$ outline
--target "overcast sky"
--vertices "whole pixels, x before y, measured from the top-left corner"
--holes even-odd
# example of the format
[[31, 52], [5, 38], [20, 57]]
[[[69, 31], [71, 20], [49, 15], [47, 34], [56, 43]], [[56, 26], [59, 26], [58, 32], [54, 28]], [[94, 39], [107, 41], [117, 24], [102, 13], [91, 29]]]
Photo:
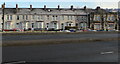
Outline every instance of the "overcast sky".
[[58, 6], [56, 5], [60, 5], [60, 7], [64, 8], [68, 8], [72, 5], [76, 8], [81, 8], [85, 6], [89, 7], [90, 8], [97, 8], [95, 7], [100, 6], [102, 8], [118, 8], [118, 4], [119, 0], [0, 0], [0, 5], [4, 3], [5, 2], [6, 3], [6, 7], [10, 8], [14, 8], [16, 3], [17, 4], [18, 4], [20, 8], [28, 8], [30, 4], [32, 4], [34, 8], [41, 8], [45, 5], [49, 8], [54, 8]]

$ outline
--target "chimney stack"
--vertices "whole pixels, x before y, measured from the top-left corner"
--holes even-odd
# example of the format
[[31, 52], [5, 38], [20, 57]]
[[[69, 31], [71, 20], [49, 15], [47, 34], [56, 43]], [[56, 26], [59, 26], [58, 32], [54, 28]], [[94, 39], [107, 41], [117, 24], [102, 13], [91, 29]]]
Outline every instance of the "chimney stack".
[[60, 5], [58, 5], [58, 11], [60, 9]]
[[16, 4], [16, 12], [18, 12], [18, 4]]
[[84, 6], [84, 10], [86, 10], [86, 8], [88, 7]]
[[73, 10], [73, 5], [71, 5], [71, 10]]
[[95, 9], [100, 10], [101, 9], [100, 6], [96, 6], [98, 7]]
[[3, 3], [1, 7], [4, 8], [5, 8], [5, 2], [4, 5]]
[[46, 10], [46, 5], [44, 5], [44, 10]]
[[16, 10], [18, 8], [18, 4], [16, 4]]
[[32, 10], [32, 5], [30, 5], [30, 10]]
[[5, 5], [2, 4], [2, 8], [5, 8]]

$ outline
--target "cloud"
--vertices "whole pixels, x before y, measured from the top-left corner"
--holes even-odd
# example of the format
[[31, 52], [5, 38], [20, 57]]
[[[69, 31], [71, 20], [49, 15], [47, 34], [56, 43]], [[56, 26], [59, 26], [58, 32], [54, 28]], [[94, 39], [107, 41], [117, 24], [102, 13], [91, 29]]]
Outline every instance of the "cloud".
[[118, 2], [97, 2], [95, 3], [98, 7], [99, 6], [102, 8], [118, 8]]

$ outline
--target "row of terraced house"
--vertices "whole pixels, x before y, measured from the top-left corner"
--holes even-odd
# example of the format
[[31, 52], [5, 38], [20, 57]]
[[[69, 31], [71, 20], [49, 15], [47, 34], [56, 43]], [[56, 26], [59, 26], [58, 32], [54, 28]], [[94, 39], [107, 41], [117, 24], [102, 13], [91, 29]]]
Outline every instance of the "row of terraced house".
[[[87, 30], [85, 29], [100, 30], [118, 30], [119, 28], [118, 19], [119, 21], [117, 12], [109, 12], [104, 9], [100, 8], [101, 7], [96, 7], [96, 9], [88, 8], [86, 6], [82, 8], [74, 8], [72, 4], [70, 7], [71, 8], [60, 8], [60, 6], [59, 4], [57, 8], [47, 8], [47, 7], [45, 4], [43, 8], [32, 8], [32, 5], [30, 5], [30, 8], [20, 8], [19, 9], [18, 4], [16, 4], [16, 8], [6, 8], [5, 5], [2, 5], [0, 9], [0, 29], [2, 29], [4, 27], [4, 29], [27, 29], [34, 28], [49, 29], [53, 28], [54, 29], [65, 29], [65, 27], [77, 27], [78, 29], [82, 29]], [[5, 22], [3, 23], [3, 18]], [[4, 14], [4, 18], [3, 17], [3, 13]], [[2, 25], [4, 24], [4, 25], [2, 28]], [[4, 12], [3, 10], [4, 8]]]

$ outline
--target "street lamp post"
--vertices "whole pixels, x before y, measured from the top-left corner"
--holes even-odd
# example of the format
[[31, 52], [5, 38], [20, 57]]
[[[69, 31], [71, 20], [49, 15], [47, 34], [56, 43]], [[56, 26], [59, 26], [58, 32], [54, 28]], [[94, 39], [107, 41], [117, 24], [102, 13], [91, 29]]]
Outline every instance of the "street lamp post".
[[2, 27], [2, 33], [4, 30], [4, 14], [5, 2], [2, 6], [2, 13], [3, 11], [2, 20], [3, 20]]

